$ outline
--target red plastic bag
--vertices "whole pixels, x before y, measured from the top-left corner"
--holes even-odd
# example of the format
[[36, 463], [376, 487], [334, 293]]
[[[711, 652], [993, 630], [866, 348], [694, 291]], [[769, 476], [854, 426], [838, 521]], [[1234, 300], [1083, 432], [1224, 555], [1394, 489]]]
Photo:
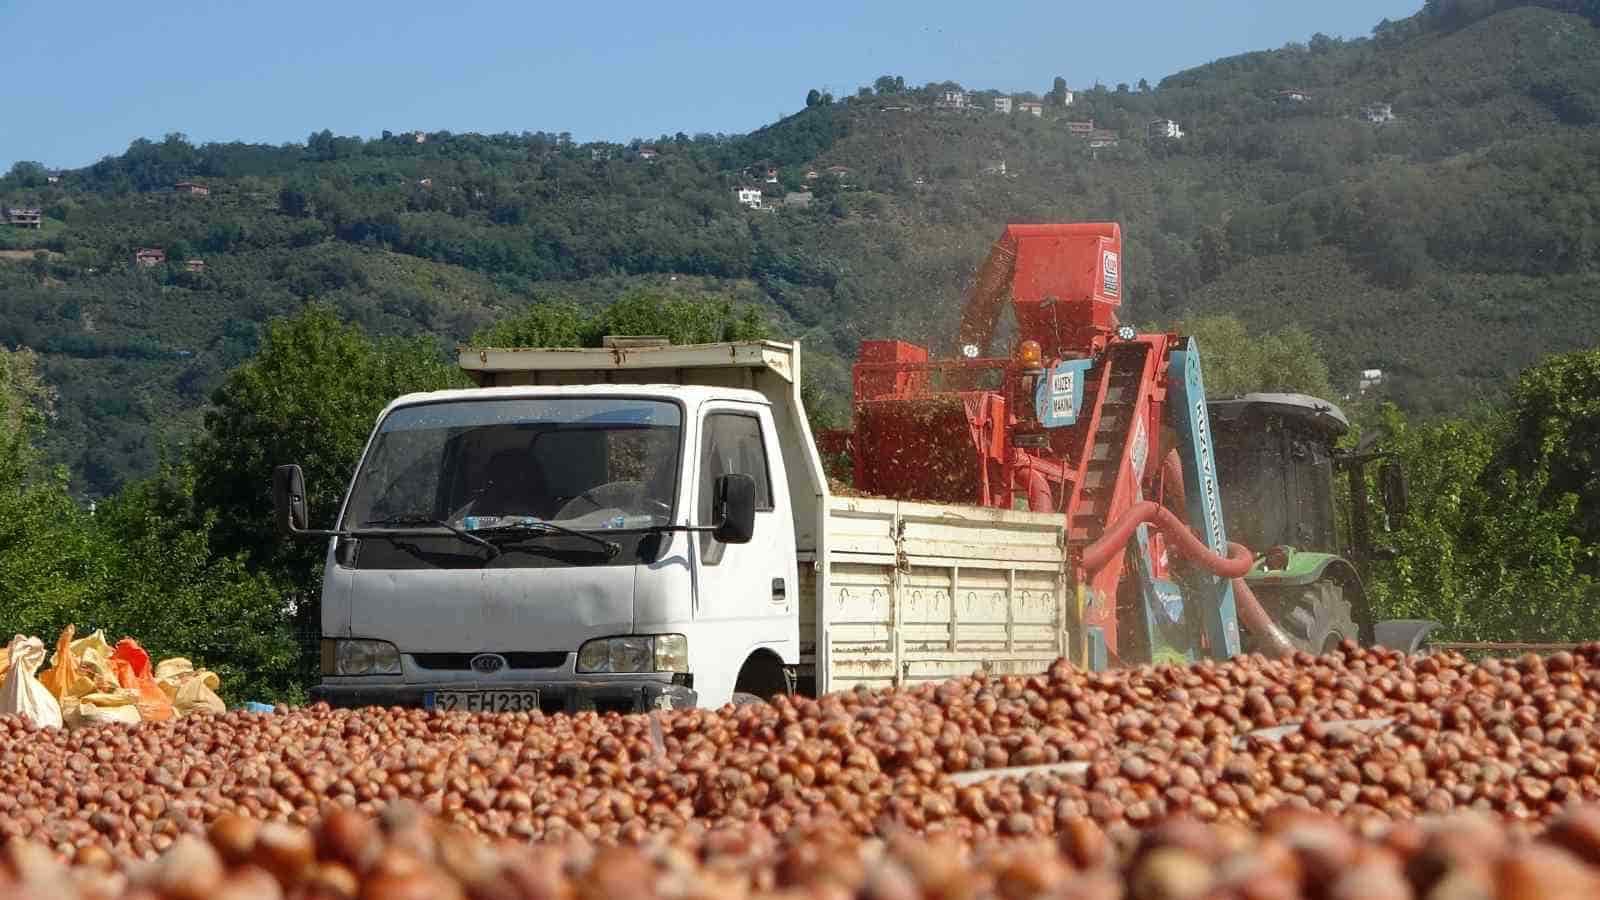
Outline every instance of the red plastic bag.
[[149, 655], [133, 638], [124, 638], [117, 643], [111, 658], [111, 664], [123, 689], [136, 690], [139, 696], [138, 707], [142, 721], [164, 721], [172, 718], [175, 712], [172, 703], [153, 676]]

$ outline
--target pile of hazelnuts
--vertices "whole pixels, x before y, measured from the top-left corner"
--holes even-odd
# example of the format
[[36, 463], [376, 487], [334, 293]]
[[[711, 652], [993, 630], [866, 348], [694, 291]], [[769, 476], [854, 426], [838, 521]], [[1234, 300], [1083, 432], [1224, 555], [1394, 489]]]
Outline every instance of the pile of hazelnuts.
[[[464, 840], [485, 852], [565, 853], [578, 846], [658, 866], [662, 846], [720, 873], [701, 841], [731, 841], [749, 849], [729, 876], [753, 893], [799, 884], [783, 860], [823, 847], [821, 859], [861, 858], [864, 874], [891, 857], [923, 886], [922, 856], [960, 860], [965, 879], [994, 878], [995, 859], [1026, 859], [1132, 890], [1149, 856], [1197, 861], [1216, 880], [1245, 840], [1271, 843], [1273, 828], [1343, 834], [1352, 853], [1410, 858], [1424, 821], [1454, 813], [1478, 839], [1492, 829], [1506, 852], [1534, 852], [1584, 802], [1600, 802], [1600, 748], [1591, 745], [1600, 697], [1600, 643], [1557, 654], [1475, 662], [1454, 653], [1414, 656], [1346, 644], [1337, 653], [1086, 672], [1062, 661], [1036, 676], [982, 676], [712, 710], [675, 710], [636, 715], [457, 714], [401, 709], [301, 709], [191, 717], [164, 723], [40, 730], [19, 717], [0, 718], [0, 830], [14, 872], [51, 861], [130, 880], [140, 864], [217, 854], [223, 878], [243, 870], [216, 832], [243, 822], [277, 840], [293, 833], [315, 846], [332, 822], [379, 822], [382, 815], [412, 816], [445, 843]], [[361, 885], [372, 871], [344, 866]], [[1297, 883], [1287, 862], [1277, 883]], [[1081, 842], [1108, 847], [1096, 857]]]

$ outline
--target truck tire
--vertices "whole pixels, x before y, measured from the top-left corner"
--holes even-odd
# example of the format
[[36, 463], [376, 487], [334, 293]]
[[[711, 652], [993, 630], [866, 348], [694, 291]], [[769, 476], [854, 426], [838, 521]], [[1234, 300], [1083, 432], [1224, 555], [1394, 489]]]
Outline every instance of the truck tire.
[[1280, 609], [1280, 624], [1297, 648], [1313, 654], [1323, 654], [1337, 649], [1339, 644], [1346, 639], [1361, 641], [1361, 632], [1355, 621], [1352, 604], [1344, 596], [1344, 586], [1337, 581], [1323, 580], [1302, 588], [1298, 593], [1286, 593]]
[[768, 701], [754, 694], [740, 692], [736, 692], [732, 694], [730, 702], [733, 706], [761, 705]]

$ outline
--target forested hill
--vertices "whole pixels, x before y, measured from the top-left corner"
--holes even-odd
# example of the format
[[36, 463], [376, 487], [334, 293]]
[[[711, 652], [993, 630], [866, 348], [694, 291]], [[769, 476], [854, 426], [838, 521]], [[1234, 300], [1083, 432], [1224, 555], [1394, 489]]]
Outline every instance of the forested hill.
[[[42, 208], [42, 228], [0, 228], [0, 343], [35, 347], [59, 396], [49, 449], [84, 495], [99, 496], [182, 446], [222, 373], [252, 352], [262, 323], [315, 297], [376, 333], [431, 332], [450, 345], [507, 311], [553, 297], [598, 304], [631, 291], [718, 292], [768, 308], [779, 333], [846, 361], [861, 337], [900, 336], [948, 347], [962, 290], [1004, 222], [1115, 219], [1126, 227], [1128, 308], [1135, 321], [1160, 324], [1191, 313], [1232, 312], [1262, 331], [1297, 323], [1317, 337], [1339, 384], [1352, 385], [1358, 368], [1383, 368], [1393, 398], [1417, 413], [1441, 412], [1502, 391], [1512, 375], [1545, 353], [1600, 343], [1600, 31], [1595, 0], [1518, 5], [1430, 0], [1423, 12], [1352, 42], [1326, 38], [1218, 61], [1147, 85], [1074, 86], [1072, 106], [1061, 105], [1067, 85], [1042, 76], [1038, 94], [1000, 94], [966, 86], [966, 109], [942, 108], [950, 83], [912, 87], [890, 75], [848, 99], [811, 93], [800, 112], [746, 136], [670, 134], [625, 145], [578, 144], [565, 134], [389, 134], [367, 139], [313, 133], [304, 145], [192, 144], [180, 135], [139, 142], [91, 167], [59, 173], [25, 162], [0, 179], [0, 207]], [[762, 210], [739, 205], [737, 189], [760, 189]], [[1155, 119], [1176, 121], [1181, 138], [1150, 130]], [[136, 265], [138, 250], [161, 250], [165, 261]], [[1011, 114], [993, 111], [998, 96], [1014, 100]], [[842, 384], [839, 364], [818, 371]], [[1020, 103], [1041, 101], [1037, 118]]]

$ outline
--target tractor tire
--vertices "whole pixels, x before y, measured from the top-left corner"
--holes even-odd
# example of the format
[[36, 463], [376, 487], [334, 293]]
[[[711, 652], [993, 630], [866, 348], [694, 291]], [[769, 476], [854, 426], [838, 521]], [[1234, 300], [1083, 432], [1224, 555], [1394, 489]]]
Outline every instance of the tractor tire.
[[1323, 580], [1302, 588], [1298, 593], [1287, 593], [1280, 608], [1279, 624], [1297, 648], [1312, 654], [1321, 654], [1334, 651], [1345, 639], [1361, 641], [1361, 632], [1355, 620], [1352, 604], [1345, 598], [1343, 585], [1335, 581]]

